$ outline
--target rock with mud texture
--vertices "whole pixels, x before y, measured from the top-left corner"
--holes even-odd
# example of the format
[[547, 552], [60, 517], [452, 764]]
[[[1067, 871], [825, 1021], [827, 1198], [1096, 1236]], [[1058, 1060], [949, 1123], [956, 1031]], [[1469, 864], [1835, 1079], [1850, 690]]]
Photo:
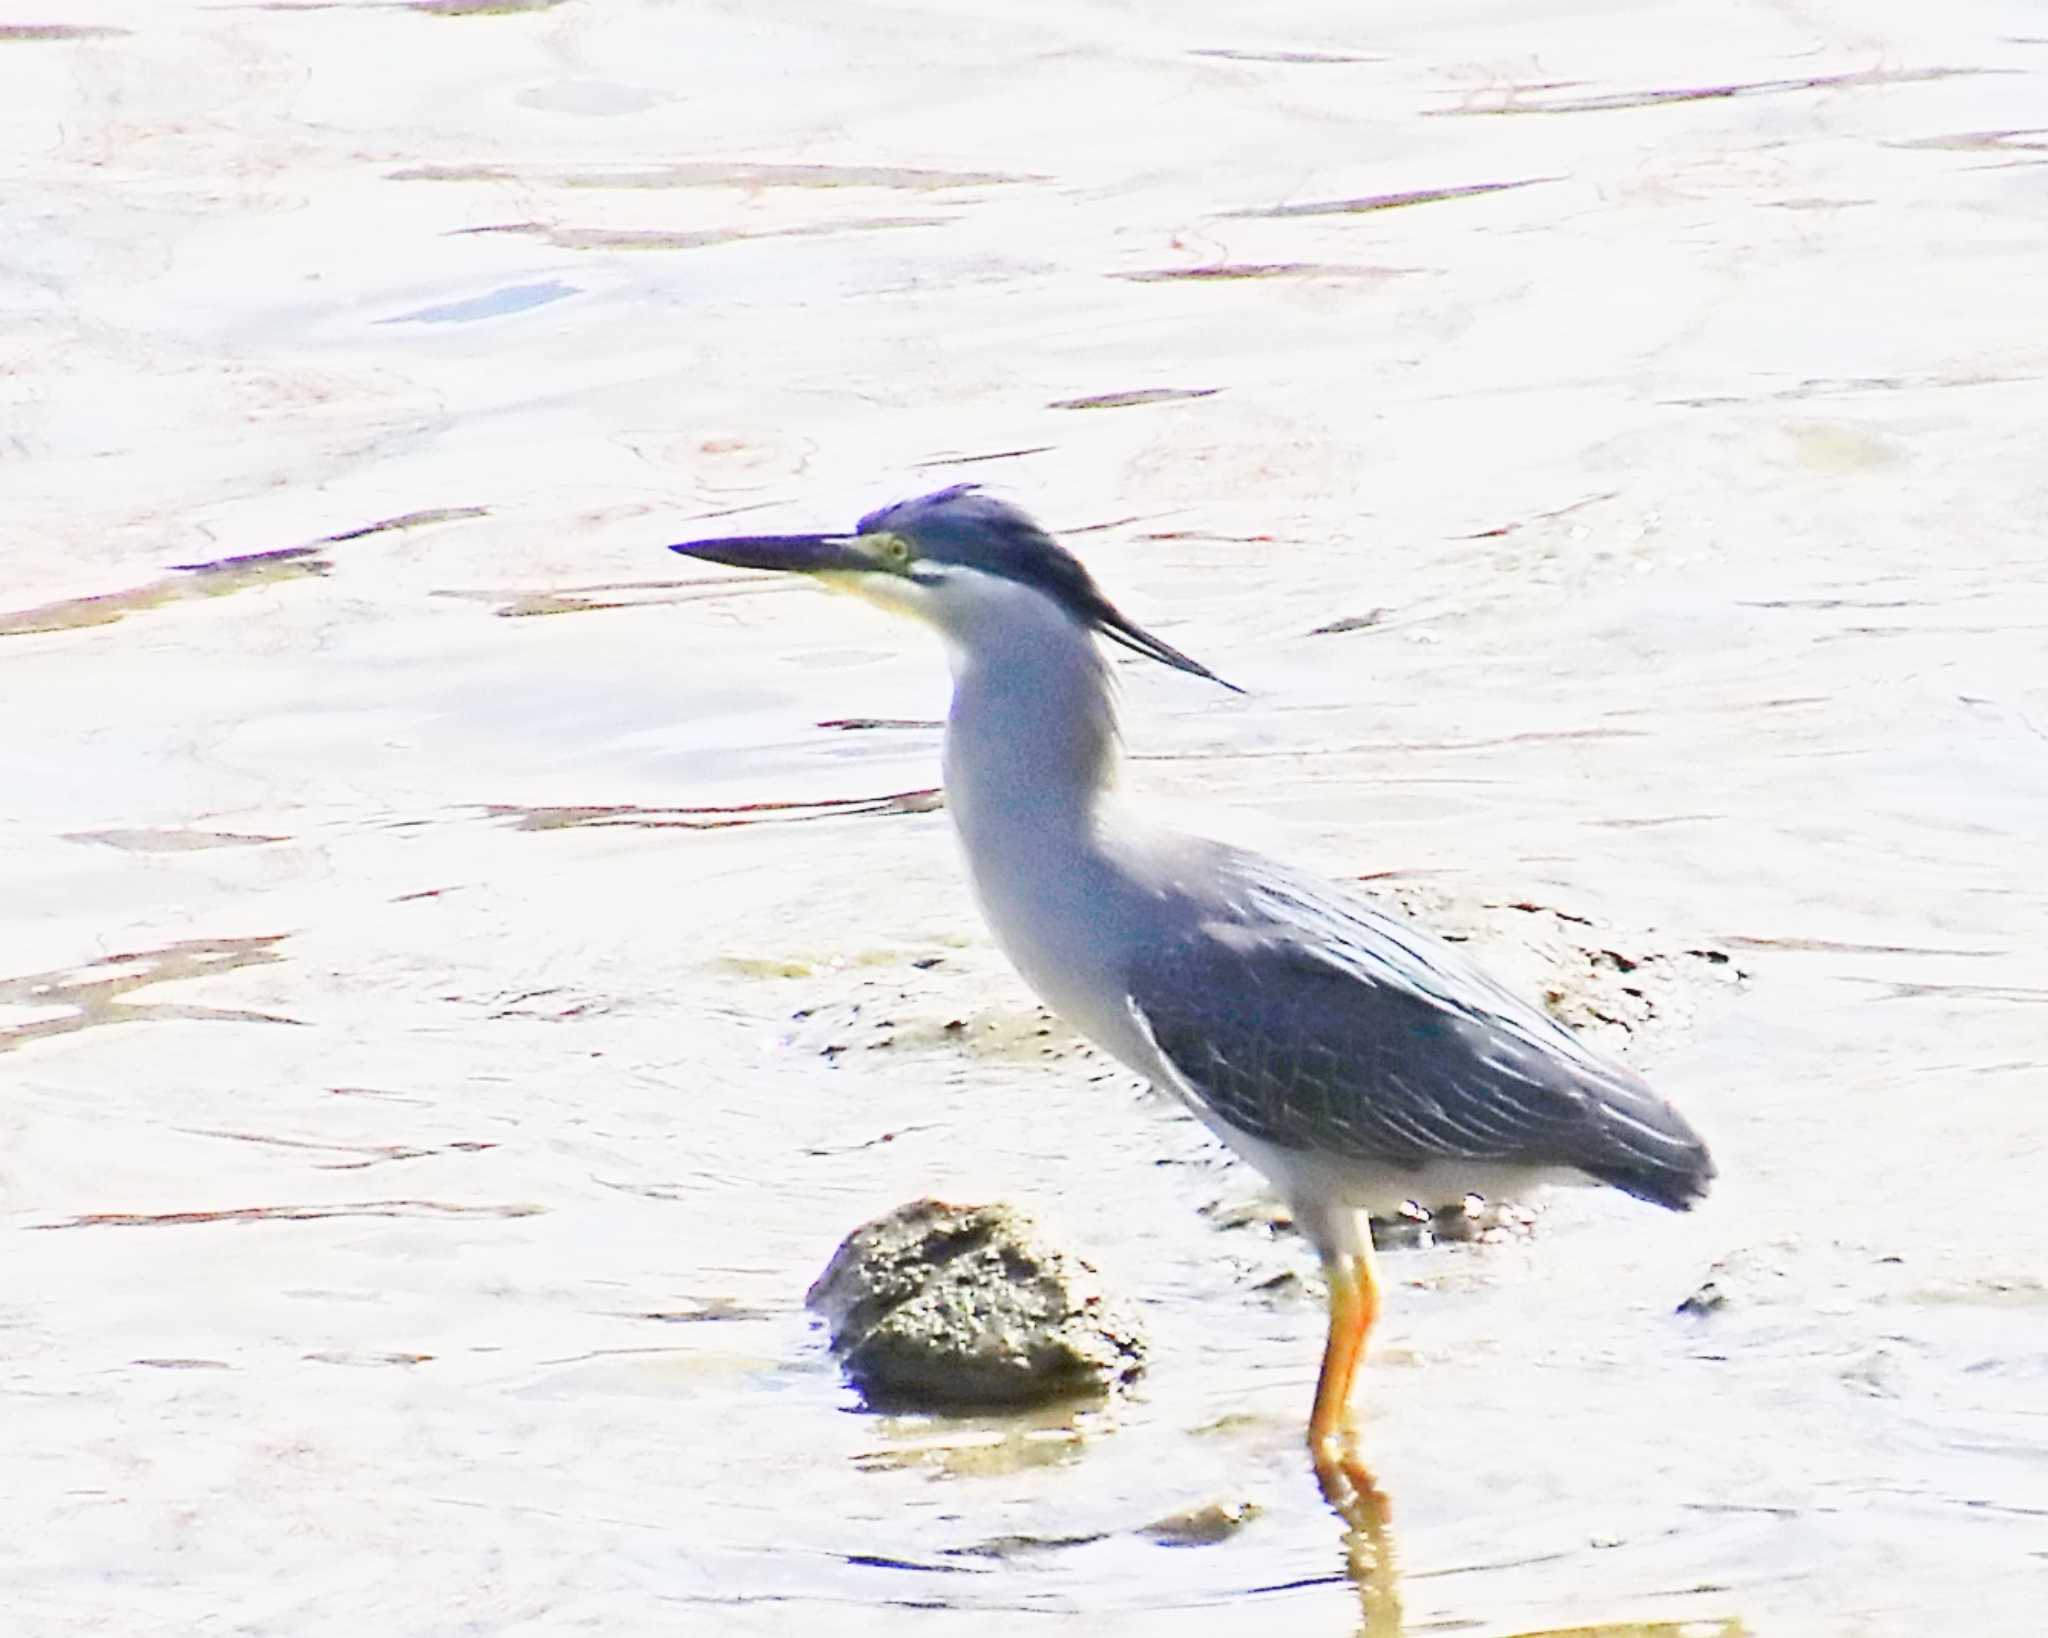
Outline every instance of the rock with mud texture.
[[1107, 1295], [1093, 1266], [1057, 1245], [1028, 1217], [1005, 1205], [962, 1207], [926, 1199], [901, 1206], [849, 1235], [806, 1296], [809, 1305], [825, 1317], [848, 1375], [872, 1405], [928, 1407], [1014, 1405], [1107, 1390], [1141, 1370], [1146, 1345], [1134, 1319]]

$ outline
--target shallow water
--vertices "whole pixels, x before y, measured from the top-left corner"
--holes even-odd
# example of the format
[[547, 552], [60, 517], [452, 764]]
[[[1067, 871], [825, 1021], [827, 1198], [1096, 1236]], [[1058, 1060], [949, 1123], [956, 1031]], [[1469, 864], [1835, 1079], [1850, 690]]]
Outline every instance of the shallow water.
[[[568, 4], [146, 6], [110, 0], [0, 25], [9, 197], [8, 550], [0, 579], [0, 1232], [7, 1233], [0, 1577], [12, 1632], [879, 1631], [1186, 1632], [2035, 1633], [2048, 1598], [2047, 888], [2037, 861], [2048, 819], [2043, 100], [2048, 38], [2033, 7], [1456, 5], [1361, 22], [1352, 8], [783, 8]], [[1714, 1139], [1723, 1183], [1683, 1220], [1591, 1193], [1558, 1197], [1527, 1239], [1390, 1254], [1395, 1300], [1363, 1390], [1392, 1525], [1349, 1538], [1316, 1497], [1299, 1444], [1322, 1323], [1306, 1253], [1222, 1212], [1257, 1183], [1042, 1018], [984, 941], [932, 802], [942, 670], [926, 639], [849, 602], [682, 565], [665, 541], [733, 527], [840, 526], [878, 501], [967, 477], [998, 484], [1068, 535], [1133, 614], [1250, 691], [1230, 698], [1158, 669], [1125, 671], [1136, 780], [1281, 853], [1422, 896], [1531, 988], [1547, 980], [1509, 905], [1584, 917], [1589, 949], [1728, 956], [1722, 975], [1652, 987], [1627, 1049]], [[1154, 1363], [1128, 1398], [1018, 1420], [861, 1414], [799, 1304], [842, 1233], [921, 1193], [1013, 1199], [1061, 1222], [1147, 1315]], [[1167, 1545], [1152, 1527], [1216, 1503], [1217, 1541]], [[1726, 1305], [1674, 1313], [1711, 1276]]]

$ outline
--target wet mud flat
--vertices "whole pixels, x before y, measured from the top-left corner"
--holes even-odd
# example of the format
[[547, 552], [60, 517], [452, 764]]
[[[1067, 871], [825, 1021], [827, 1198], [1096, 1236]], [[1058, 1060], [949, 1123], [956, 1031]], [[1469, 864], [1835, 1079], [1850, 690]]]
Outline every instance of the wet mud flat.
[[[180, 9], [106, 3], [0, 23], [18, 331], [0, 627], [0, 1353], [0, 1599], [23, 1634], [224, 1626], [245, 1633], [1046, 1630], [1699, 1634], [2037, 1632], [2048, 1597], [2043, 1119], [2048, 718], [2040, 582], [2042, 28], [2031, 10], [1666, 8], [1641, 24], [1562, 11], [1243, 12], [736, 13], [556, 0]], [[1601, 1037], [1700, 1121], [1723, 1167], [1714, 1199], [1682, 1220], [1582, 1191], [1390, 1249], [1387, 1326], [1360, 1393], [1391, 1520], [1350, 1531], [1318, 1499], [1299, 1442], [1323, 1324], [1313, 1260], [1202, 1132], [1045, 1019], [984, 940], [933, 789], [944, 682], [924, 637], [836, 599], [682, 569], [662, 545], [716, 529], [841, 526], [874, 503], [966, 478], [1000, 485], [1062, 533], [1133, 614], [1249, 692], [1124, 672], [1134, 782], [1185, 819], [1359, 884]], [[803, 1293], [854, 1224], [924, 1196], [1016, 1201], [1084, 1252], [1145, 1323], [1147, 1370], [1118, 1394], [1019, 1413], [874, 1413], [849, 1388]]]

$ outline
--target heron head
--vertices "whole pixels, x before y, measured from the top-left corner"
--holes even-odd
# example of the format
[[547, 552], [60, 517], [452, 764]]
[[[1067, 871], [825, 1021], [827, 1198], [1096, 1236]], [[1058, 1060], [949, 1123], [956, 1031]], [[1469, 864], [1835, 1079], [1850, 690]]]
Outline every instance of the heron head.
[[1048, 601], [1078, 625], [1151, 659], [1237, 690], [1204, 666], [1138, 626], [1117, 610], [1080, 562], [1019, 508], [964, 484], [886, 506], [862, 518], [853, 533], [735, 537], [677, 543], [670, 548], [682, 555], [731, 566], [803, 573], [891, 610], [921, 619], [962, 641], [978, 619], [1022, 587]]

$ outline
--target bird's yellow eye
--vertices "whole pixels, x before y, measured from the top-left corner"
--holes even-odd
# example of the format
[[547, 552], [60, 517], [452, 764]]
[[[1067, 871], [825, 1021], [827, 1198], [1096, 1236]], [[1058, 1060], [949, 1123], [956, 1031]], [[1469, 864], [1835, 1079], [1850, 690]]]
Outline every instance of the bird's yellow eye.
[[896, 569], [907, 568], [912, 558], [912, 550], [908, 541], [897, 534], [882, 534], [877, 541], [878, 554], [884, 564]]

